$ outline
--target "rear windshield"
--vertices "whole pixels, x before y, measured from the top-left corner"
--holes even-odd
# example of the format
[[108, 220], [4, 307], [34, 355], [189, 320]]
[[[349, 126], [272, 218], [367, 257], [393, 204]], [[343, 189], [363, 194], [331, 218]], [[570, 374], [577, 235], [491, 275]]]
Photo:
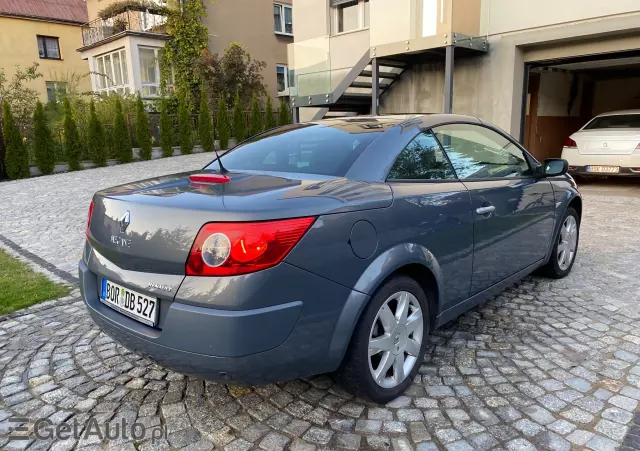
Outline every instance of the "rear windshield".
[[[379, 132], [371, 132], [359, 127], [355, 130], [346, 130], [347, 127], [312, 124], [299, 124], [279, 128], [258, 136], [250, 140], [221, 157], [224, 167], [229, 170], [240, 171], [244, 170], [278, 172], [303, 173], [343, 177], [367, 146], [379, 136]], [[218, 164], [214, 161], [206, 169], [218, 170]]]
[[640, 114], [624, 114], [622, 115], [616, 115], [597, 117], [584, 127], [585, 130], [598, 129], [615, 129], [636, 128], [640, 128]]

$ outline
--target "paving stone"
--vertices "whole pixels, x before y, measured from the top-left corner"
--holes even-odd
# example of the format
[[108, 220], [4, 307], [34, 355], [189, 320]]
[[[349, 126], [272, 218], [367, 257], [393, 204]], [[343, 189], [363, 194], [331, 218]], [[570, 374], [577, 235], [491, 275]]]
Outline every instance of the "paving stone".
[[338, 448], [350, 450], [355, 450], [359, 449], [362, 437], [356, 434], [347, 434], [343, 433], [341, 434], [337, 434], [336, 439], [336, 447]]
[[591, 432], [583, 430], [576, 430], [567, 436], [568, 440], [575, 445], [582, 446], [586, 444], [590, 440], [594, 437], [594, 434]]
[[487, 451], [497, 446], [499, 443], [491, 434], [487, 433], [482, 433], [469, 438], [470, 442], [474, 448], [480, 451]]
[[536, 451], [536, 447], [528, 441], [522, 438], [518, 438], [508, 442], [505, 447], [510, 451]]
[[638, 401], [634, 399], [625, 396], [615, 395], [608, 400], [609, 403], [615, 406], [628, 411], [634, 411], [638, 405]]
[[555, 417], [548, 410], [543, 408], [539, 406], [535, 406], [527, 407], [521, 410], [528, 416], [534, 421], [542, 425], [546, 425], [551, 423], [555, 421]]
[[544, 431], [537, 435], [536, 435], [532, 442], [535, 443], [539, 449], [542, 449], [552, 451], [571, 451], [571, 443], [565, 439], [554, 433], [549, 431]]
[[356, 420], [355, 431], [360, 433], [367, 434], [377, 434], [380, 430], [382, 426], [382, 422], [377, 420]]
[[567, 421], [561, 419], [554, 422], [547, 426], [548, 429], [561, 435], [566, 435], [570, 433], [576, 429], [575, 425]]
[[632, 421], [634, 415], [629, 412], [616, 407], [612, 407], [603, 411], [601, 415], [604, 419], [612, 421], [624, 425]]
[[265, 436], [262, 440], [259, 445], [260, 448], [266, 451], [282, 451], [285, 447], [290, 441], [289, 438], [281, 434], [275, 432], [271, 432]]
[[513, 423], [513, 427], [519, 430], [524, 435], [527, 437], [532, 437], [544, 430], [544, 427], [538, 424], [527, 419], [522, 419]]
[[573, 408], [561, 413], [563, 417], [575, 423], [587, 424], [593, 421], [594, 416], [581, 409], [577, 408]]
[[594, 430], [600, 433], [617, 441], [622, 441], [626, 433], [628, 428], [617, 423], [604, 419], [602, 419], [595, 425]]
[[618, 443], [608, 438], [596, 435], [592, 438], [586, 444], [587, 448], [591, 449], [595, 451], [614, 451], [618, 448]]
[[316, 427], [312, 427], [304, 434], [303, 438], [307, 441], [316, 444], [320, 445], [324, 445], [328, 444], [331, 439], [333, 432], [329, 430]]

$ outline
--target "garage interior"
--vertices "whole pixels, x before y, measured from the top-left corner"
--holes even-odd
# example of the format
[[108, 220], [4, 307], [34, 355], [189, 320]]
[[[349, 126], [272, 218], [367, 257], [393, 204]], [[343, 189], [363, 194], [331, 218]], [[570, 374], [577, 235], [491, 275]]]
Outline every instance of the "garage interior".
[[525, 105], [526, 111], [523, 127], [524, 145], [539, 161], [549, 158], [559, 158], [566, 138], [578, 130], [596, 115], [617, 110], [640, 109], [640, 51], [631, 51], [560, 59], [537, 62], [527, 64], [528, 73]]

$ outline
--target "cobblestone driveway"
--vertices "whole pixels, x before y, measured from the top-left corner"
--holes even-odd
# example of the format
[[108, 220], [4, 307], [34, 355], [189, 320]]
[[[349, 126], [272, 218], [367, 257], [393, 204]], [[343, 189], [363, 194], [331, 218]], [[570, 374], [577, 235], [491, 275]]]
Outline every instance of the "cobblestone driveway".
[[[117, 345], [91, 322], [76, 292], [67, 300], [40, 305], [0, 324], [0, 447], [65, 450], [70, 448], [141, 450], [187, 447], [191, 450], [247, 451], [251, 449], [309, 451], [325, 449], [427, 450], [563, 450], [587, 448], [599, 451], [618, 449], [626, 436], [625, 449], [640, 449], [640, 417], [635, 413], [640, 399], [640, 260], [636, 251], [640, 248], [640, 199], [589, 195], [586, 199], [580, 251], [573, 273], [561, 282], [531, 277], [431, 335], [427, 359], [407, 394], [385, 406], [370, 405], [343, 392], [328, 376], [251, 388], [242, 388], [208, 383], [167, 371]], [[152, 175], [201, 166], [210, 156], [198, 155], [126, 166], [127, 170], [107, 168], [0, 185], [0, 234], [63, 270], [75, 273], [90, 194], [98, 188]], [[101, 423], [124, 418], [150, 426], [165, 425], [169, 436], [160, 442], [122, 440], [101, 444], [98, 437], [60, 442], [6, 441], [12, 415], [83, 423], [93, 416]]]

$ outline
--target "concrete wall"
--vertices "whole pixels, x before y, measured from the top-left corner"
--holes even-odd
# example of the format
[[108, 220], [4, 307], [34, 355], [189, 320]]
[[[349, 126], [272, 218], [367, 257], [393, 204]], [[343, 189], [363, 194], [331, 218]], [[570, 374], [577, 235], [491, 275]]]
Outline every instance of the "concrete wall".
[[[43, 75], [27, 85], [37, 91], [42, 102], [47, 102], [46, 81], [67, 81], [71, 75], [87, 75], [89, 68], [87, 62], [83, 61], [76, 49], [82, 47], [82, 35], [80, 26], [6, 17], [0, 17], [0, 68], [4, 69], [7, 79], [11, 79], [18, 64], [23, 70], [35, 62], [39, 63], [38, 71]], [[41, 59], [38, 50], [37, 35], [59, 37], [61, 60]], [[87, 91], [91, 88], [89, 77], [83, 77], [78, 88], [80, 92]]]
[[614, 79], [596, 82], [593, 111], [593, 115], [596, 115], [612, 111], [626, 109], [640, 109], [640, 77], [636, 78]]
[[573, 75], [567, 72], [541, 72], [540, 82], [538, 112], [538, 117], [545, 116], [565, 117], [568, 116], [580, 116], [580, 111], [582, 92], [582, 80], [578, 76], [578, 89], [569, 115], [568, 112]]
[[[204, 21], [210, 33], [209, 46], [211, 53], [222, 54], [231, 42], [240, 42], [246, 46], [252, 58], [264, 61], [268, 64], [263, 72], [264, 81], [275, 100], [277, 96], [276, 64], [288, 65], [287, 44], [294, 42], [292, 37], [274, 33], [273, 0], [218, 0], [214, 2], [206, 1], [207, 16]], [[294, 31], [308, 27], [296, 22], [296, 13], [294, 8], [293, 25]], [[282, 4], [291, 4], [291, 0], [277, 0]]]

